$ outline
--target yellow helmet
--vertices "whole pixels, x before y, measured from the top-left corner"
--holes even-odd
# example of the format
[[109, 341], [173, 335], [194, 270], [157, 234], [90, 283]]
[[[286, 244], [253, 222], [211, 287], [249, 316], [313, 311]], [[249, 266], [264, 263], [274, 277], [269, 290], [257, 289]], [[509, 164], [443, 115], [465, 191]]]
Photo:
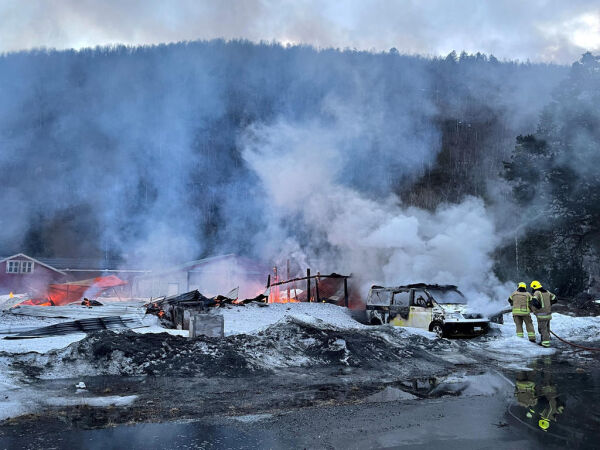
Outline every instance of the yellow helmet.
[[550, 421], [544, 418], [543, 418], [539, 420], [538, 424], [541, 429], [545, 431], [550, 427]]
[[527, 286], [525, 282], [519, 282], [518, 284], [518, 288], [525, 288], [526, 290]]
[[530, 285], [532, 289], [538, 289], [542, 288], [542, 286], [540, 282], [535, 280], [533, 281], [532, 281]]

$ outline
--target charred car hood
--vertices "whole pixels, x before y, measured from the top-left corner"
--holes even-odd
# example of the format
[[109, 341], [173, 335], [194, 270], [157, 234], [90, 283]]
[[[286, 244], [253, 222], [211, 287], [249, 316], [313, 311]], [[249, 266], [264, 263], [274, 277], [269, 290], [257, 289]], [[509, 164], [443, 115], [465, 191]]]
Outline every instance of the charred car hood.
[[477, 319], [484, 320], [488, 320], [485, 315], [477, 311], [472, 309], [466, 304], [438, 304], [444, 313], [460, 313], [464, 319], [469, 320], [473, 320]]
[[465, 313], [470, 312], [467, 304], [439, 304], [439, 305], [444, 311], [445, 312], [454, 312]]

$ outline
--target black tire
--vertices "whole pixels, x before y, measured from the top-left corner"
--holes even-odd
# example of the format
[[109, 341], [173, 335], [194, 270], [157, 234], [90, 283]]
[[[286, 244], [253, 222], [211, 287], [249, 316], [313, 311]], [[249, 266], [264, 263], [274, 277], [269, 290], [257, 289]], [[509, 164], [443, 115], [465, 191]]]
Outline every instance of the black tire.
[[382, 324], [381, 320], [377, 317], [373, 317], [370, 321], [370, 324], [373, 325], [382, 325]]
[[435, 333], [438, 337], [439, 338], [444, 338], [446, 334], [442, 323], [438, 322], [432, 322], [430, 325], [429, 329], [430, 331]]

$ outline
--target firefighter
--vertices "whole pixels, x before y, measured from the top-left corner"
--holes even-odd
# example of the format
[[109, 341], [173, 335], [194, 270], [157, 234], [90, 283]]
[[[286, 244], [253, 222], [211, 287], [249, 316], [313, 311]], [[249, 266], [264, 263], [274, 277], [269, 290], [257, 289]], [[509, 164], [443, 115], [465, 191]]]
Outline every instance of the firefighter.
[[516, 325], [517, 337], [524, 337], [523, 328], [523, 324], [525, 322], [528, 338], [531, 342], [535, 342], [535, 333], [532, 320], [530, 314], [530, 303], [532, 299], [531, 294], [527, 290], [526, 283], [520, 282], [516, 291], [511, 294], [508, 300], [512, 308], [513, 319]]
[[551, 310], [551, 305], [557, 302], [556, 297], [553, 293], [543, 288], [543, 287], [539, 281], [533, 280], [530, 285], [533, 291], [533, 297], [531, 301], [532, 309], [536, 317], [538, 326], [538, 331], [541, 337], [541, 341], [540, 345], [544, 347], [550, 347], [550, 322], [552, 317]]

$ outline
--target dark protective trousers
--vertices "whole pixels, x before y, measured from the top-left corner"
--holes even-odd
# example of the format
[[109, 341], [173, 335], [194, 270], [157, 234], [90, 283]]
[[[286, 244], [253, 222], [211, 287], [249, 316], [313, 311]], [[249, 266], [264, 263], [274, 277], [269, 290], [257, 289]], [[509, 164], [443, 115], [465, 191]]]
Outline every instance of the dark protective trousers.
[[537, 318], [538, 332], [540, 333], [542, 346], [546, 347], [550, 347], [550, 320]]
[[522, 337], [524, 336], [523, 329], [523, 323], [525, 323], [528, 337], [530, 341], [535, 342], [535, 333], [533, 323], [530, 315], [529, 314], [525, 315], [513, 315], [513, 317], [516, 327], [517, 336]]

